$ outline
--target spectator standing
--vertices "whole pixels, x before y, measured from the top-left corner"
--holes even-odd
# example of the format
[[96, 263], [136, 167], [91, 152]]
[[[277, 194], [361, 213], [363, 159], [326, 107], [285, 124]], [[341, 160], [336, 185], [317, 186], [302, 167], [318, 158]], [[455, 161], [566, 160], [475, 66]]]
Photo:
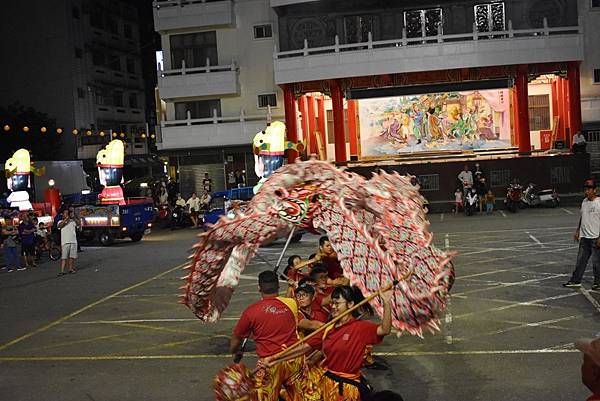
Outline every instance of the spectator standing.
[[32, 219], [30, 215], [26, 214], [23, 219], [18, 229], [21, 243], [21, 253], [23, 257], [24, 263], [24, 268], [31, 267], [36, 267], [37, 265], [34, 260], [35, 250], [35, 236], [36, 228], [34, 224], [32, 223]]
[[582, 382], [593, 394], [585, 401], [600, 401], [600, 337], [590, 340], [580, 340], [575, 343], [575, 347], [583, 353], [583, 360], [581, 370]]
[[185, 208], [186, 204], [185, 198], [184, 200], [179, 192], [176, 196], [175, 206], [179, 206], [180, 207]]
[[231, 188], [235, 188], [236, 186], [236, 174], [232, 171], [231, 170], [228, 174], [228, 187]]
[[203, 187], [204, 191], [206, 191], [210, 193], [212, 193], [212, 179], [210, 179], [209, 174], [210, 173], [205, 173], [205, 175], [203, 181]]
[[200, 205], [201, 209], [208, 210], [212, 198], [209, 192], [206, 191], [205, 190], [200, 199]]
[[474, 187], [479, 198], [480, 204], [480, 214], [483, 210], [484, 198], [486, 196], [487, 192], [487, 186], [485, 178], [481, 175], [480, 174], [476, 174], [475, 183], [474, 182]]
[[455, 200], [455, 207], [454, 211], [456, 215], [458, 213], [460, 208], [462, 208], [463, 204], [463, 192], [458, 188], [457, 188], [454, 194]]
[[581, 210], [581, 215], [577, 229], [574, 235], [574, 239], [579, 242], [579, 247], [575, 269], [569, 281], [562, 286], [572, 288], [577, 288], [581, 287], [581, 282], [586, 269], [589, 258], [592, 257], [592, 261], [594, 277], [594, 283], [591, 290], [600, 290], [600, 253], [599, 249], [600, 245], [600, 199], [596, 196], [594, 180], [587, 180], [584, 182], [585, 198], [582, 203]]
[[474, 182], [473, 181], [473, 175], [471, 171], [469, 170], [468, 165], [465, 164], [462, 171], [458, 174], [458, 179], [463, 188], [463, 192], [465, 197], [467, 193], [468, 189], [472, 188]]
[[18, 242], [19, 234], [17, 229], [12, 225], [8, 225], [2, 228], [2, 234], [4, 238], [3, 244], [6, 268], [8, 272], [12, 272], [14, 269], [19, 270], [25, 270], [25, 267], [21, 267], [18, 251]]
[[[78, 219], [76, 220], [77, 224], [76, 236], [77, 242], [77, 252], [79, 253], [83, 252], [82, 248], [81, 247], [80, 235], [81, 231], [81, 225], [79, 220]], [[75, 220], [76, 218], [75, 208], [71, 205], [68, 210], [69, 210], [70, 217]]]
[[487, 193], [484, 197], [486, 208], [486, 213], [488, 214], [492, 213], [494, 208], [495, 202], [495, 197], [490, 189]]
[[201, 202], [196, 193], [194, 192], [191, 196], [186, 203], [188, 205], [190, 213], [190, 217], [194, 225], [193, 227], [197, 228], [198, 226], [198, 215], [200, 210]]
[[235, 172], [235, 180], [237, 187], [238, 188], [242, 188], [246, 186], [246, 180], [244, 174], [244, 172], [238, 170], [238, 171]]
[[587, 145], [585, 137], [581, 132], [582, 131], [578, 131], [574, 136], [573, 139], [573, 143], [572, 147], [573, 153], [585, 153]]
[[61, 263], [59, 276], [65, 275], [65, 268], [68, 268], [68, 273], [72, 274], [76, 273], [74, 265], [75, 260], [77, 257], [77, 234], [78, 221], [67, 209], [63, 213], [63, 219], [59, 221], [58, 226], [61, 236]]

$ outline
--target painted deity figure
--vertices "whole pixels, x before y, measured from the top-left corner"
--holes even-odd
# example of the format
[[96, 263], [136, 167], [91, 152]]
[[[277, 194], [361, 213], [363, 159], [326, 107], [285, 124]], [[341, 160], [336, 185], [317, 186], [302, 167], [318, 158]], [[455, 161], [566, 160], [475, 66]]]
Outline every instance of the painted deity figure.
[[29, 200], [29, 194], [26, 190], [31, 187], [31, 173], [41, 176], [44, 172], [44, 168], [40, 169], [36, 169], [30, 161], [30, 157], [29, 152], [25, 149], [19, 149], [14, 153], [12, 157], [5, 162], [5, 173], [7, 180], [7, 188], [12, 191], [7, 200], [12, 208], [17, 208], [21, 211], [31, 210], [32, 206]]
[[116, 139], [111, 141], [106, 147], [98, 152], [97, 157], [97, 162], [100, 184], [104, 186], [103, 190], [98, 196], [100, 204], [115, 204], [124, 205], [125, 203], [122, 186], [120, 186], [124, 181], [123, 177], [124, 157], [124, 146], [121, 140]]

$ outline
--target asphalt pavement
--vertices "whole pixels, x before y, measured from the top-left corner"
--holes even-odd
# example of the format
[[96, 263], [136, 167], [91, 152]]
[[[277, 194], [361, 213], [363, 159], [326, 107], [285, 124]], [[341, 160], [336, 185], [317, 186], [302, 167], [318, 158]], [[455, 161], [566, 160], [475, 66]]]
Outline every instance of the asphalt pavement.
[[[224, 318], [215, 324], [202, 324], [183, 306], [176, 303], [182, 267], [198, 231], [187, 229], [175, 231], [157, 231], [138, 243], [125, 241], [110, 247], [87, 246], [77, 262], [78, 274], [57, 277], [58, 262], [47, 262], [32, 270], [0, 274], [0, 400], [94, 401], [157, 400], [212, 400], [212, 379], [217, 371], [231, 362], [227, 350], [228, 337], [243, 308], [258, 299], [256, 275], [276, 262], [284, 241], [263, 248], [245, 271]], [[407, 335], [387, 337], [375, 350], [378, 359], [390, 369], [365, 372], [377, 389], [394, 389], [408, 401], [523, 400], [584, 400], [589, 393], [580, 380], [581, 354], [572, 347], [577, 338], [594, 336], [599, 330], [600, 295], [590, 291], [592, 276], [588, 270], [582, 290], [565, 289], [560, 285], [570, 277], [578, 248], [571, 238], [577, 223], [577, 208], [523, 210], [514, 215], [496, 211], [493, 215], [431, 214], [430, 219], [436, 245], [459, 253], [454, 262], [457, 277], [447, 314], [442, 318], [442, 332], [421, 339]], [[292, 245], [286, 255], [298, 254], [305, 258], [316, 249], [318, 236], [305, 236], [299, 244]], [[250, 366], [254, 363], [252, 343], [243, 361]]]

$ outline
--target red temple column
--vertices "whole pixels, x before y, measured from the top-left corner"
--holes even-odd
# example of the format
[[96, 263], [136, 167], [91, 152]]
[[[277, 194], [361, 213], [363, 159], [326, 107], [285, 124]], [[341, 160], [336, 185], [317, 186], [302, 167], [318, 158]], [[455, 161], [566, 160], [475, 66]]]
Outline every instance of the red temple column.
[[518, 146], [519, 142], [519, 135], [520, 129], [519, 131], [518, 116], [518, 99], [516, 86], [515, 86], [512, 91], [513, 103], [513, 117], [514, 131], [514, 135], [513, 133], [514, 140], [513, 144], [517, 146]]
[[[551, 94], [552, 116], [552, 124], [551, 129], [556, 131], [558, 134], [558, 127], [554, 126], [555, 117], [559, 116], [558, 110], [558, 106], [559, 102], [558, 97], [558, 87], [557, 80], [553, 79], [551, 83]], [[554, 139], [558, 139], [558, 136]]]
[[[296, 101], [293, 86], [293, 84], [283, 85], [286, 130], [287, 140], [295, 143], [298, 141], [297, 126]], [[294, 150], [288, 150], [288, 163], [293, 163], [298, 156], [298, 152]]]
[[303, 138], [309, 146], [311, 137], [308, 134], [308, 121], [306, 109], [306, 97], [303, 95], [298, 98], [298, 108], [301, 118], [301, 127]]
[[350, 157], [354, 156], [358, 157], [358, 146], [357, 121], [356, 117], [357, 111], [356, 104], [356, 100], [347, 100], [348, 116], [349, 139]]
[[343, 93], [338, 81], [332, 80], [330, 84], [331, 95], [333, 111], [335, 154], [335, 162], [347, 162], [346, 149], [346, 144], [344, 126], [344, 116]]
[[569, 109], [570, 135], [568, 139], [568, 143], [570, 146], [573, 137], [577, 132], [581, 130], [582, 125], [581, 108], [580, 78], [579, 62], [572, 61], [568, 63], [567, 75], [568, 79], [569, 105]]
[[520, 154], [531, 154], [531, 146], [528, 109], [528, 69], [527, 65], [519, 65], [516, 79], [516, 83], [518, 104], [517, 114], [519, 131], [519, 141], [518, 149]]
[[310, 96], [306, 96], [307, 115], [308, 137], [310, 137], [310, 154], [318, 154], [317, 148], [317, 144], [315, 134], [316, 129], [316, 125], [315, 104], [314, 97]]
[[325, 102], [323, 96], [319, 96], [317, 99], [318, 119], [318, 125], [317, 129], [319, 133], [321, 138], [321, 142], [324, 148], [324, 156], [327, 161], [327, 149], [326, 126], [326, 119]]
[[564, 90], [563, 79], [559, 77], [556, 81], [557, 91], [557, 114], [559, 118], [558, 130], [557, 137], [558, 140], [565, 140], [565, 129], [566, 125], [565, 110], [565, 105], [566, 103]]

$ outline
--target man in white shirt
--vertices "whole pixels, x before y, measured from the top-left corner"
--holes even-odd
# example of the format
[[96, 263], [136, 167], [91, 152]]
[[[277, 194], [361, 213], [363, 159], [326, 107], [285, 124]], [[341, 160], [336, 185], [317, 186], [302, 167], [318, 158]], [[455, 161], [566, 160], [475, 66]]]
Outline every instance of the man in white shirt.
[[198, 214], [200, 210], [201, 203], [199, 198], [198, 198], [196, 193], [194, 192], [190, 198], [188, 199], [187, 204], [189, 207], [190, 216], [192, 221], [194, 225], [193, 227], [198, 227]]
[[463, 170], [459, 173], [458, 178], [458, 179], [463, 186], [463, 191], [466, 197], [466, 193], [467, 189], [470, 189], [473, 185], [473, 175], [471, 171], [469, 170], [468, 165], [465, 164]]
[[574, 135], [572, 143], [573, 141], [572, 149], [574, 153], [585, 153], [586, 151], [586, 141], [585, 136], [580, 132], [582, 131], [579, 131]]
[[67, 208], [63, 213], [63, 218], [58, 223], [58, 229], [60, 230], [61, 242], [61, 263], [59, 276], [66, 275], [65, 268], [68, 268], [68, 273], [72, 274], [76, 273], [74, 266], [74, 262], [77, 257], [77, 228], [79, 224], [79, 220]]
[[562, 286], [572, 288], [577, 288], [581, 287], [581, 282], [586, 269], [589, 258], [592, 257], [594, 280], [592, 290], [600, 290], [600, 199], [596, 196], [594, 180], [586, 180], [584, 184], [585, 194], [586, 198], [582, 201], [580, 222], [574, 236], [575, 241], [579, 241], [579, 248], [575, 270], [572, 275], [571, 279]]

